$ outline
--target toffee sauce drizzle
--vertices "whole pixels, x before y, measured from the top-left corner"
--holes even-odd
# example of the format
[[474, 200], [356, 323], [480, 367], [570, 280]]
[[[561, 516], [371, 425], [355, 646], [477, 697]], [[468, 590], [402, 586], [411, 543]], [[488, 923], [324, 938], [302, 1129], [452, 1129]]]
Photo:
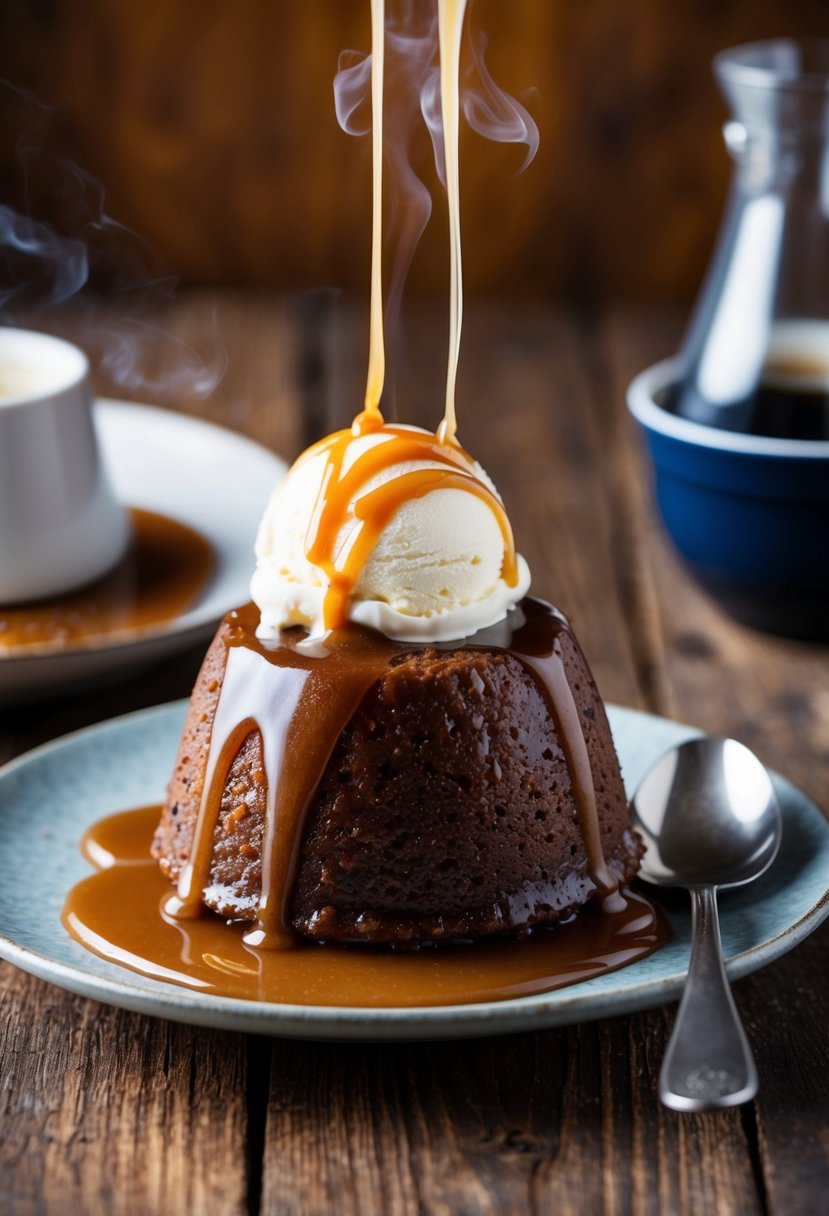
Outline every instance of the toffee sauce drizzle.
[[[251, 604], [233, 614], [235, 628], [229, 638], [226, 669], [211, 734], [204, 787], [190, 858], [180, 875], [176, 894], [167, 899], [164, 910], [172, 918], [189, 919], [201, 914], [210, 873], [213, 837], [228, 770], [245, 737], [255, 728], [261, 733], [267, 789], [267, 808], [262, 864], [262, 888], [255, 927], [245, 934], [245, 943], [268, 949], [290, 948], [297, 942], [289, 918], [292, 885], [307, 812], [338, 739], [370, 688], [385, 673], [391, 660], [417, 649], [410, 643], [399, 643], [352, 623], [327, 634], [323, 642], [304, 642], [299, 631], [285, 631], [278, 643], [270, 644], [255, 637], [258, 612]], [[564, 668], [560, 637], [570, 626], [560, 612], [539, 601], [527, 599], [506, 620], [463, 641], [436, 645], [436, 649], [504, 650], [519, 660], [536, 682], [548, 706], [566, 760], [591, 880], [607, 911], [618, 910], [618, 883], [603, 856], [593, 779], [580, 717]]]
[[[351, 429], [340, 430], [311, 446], [299, 459], [303, 461], [325, 455], [326, 466], [306, 538], [305, 551], [308, 560], [323, 571], [329, 583], [322, 610], [325, 626], [330, 630], [346, 625], [349, 600], [365, 563], [387, 524], [404, 503], [439, 489], [460, 489], [487, 503], [498, 523], [504, 546], [502, 577], [513, 588], [518, 582], [518, 568], [511, 526], [499, 496], [477, 475], [474, 459], [455, 442], [407, 428], [385, 424], [377, 410], [358, 415]], [[438, 466], [399, 473], [376, 488], [359, 496], [364, 486], [379, 473], [410, 462], [428, 462]], [[344, 555], [336, 552], [337, 540], [353, 501], [358, 524], [356, 535]], [[375, 434], [381, 439], [345, 467], [349, 448], [360, 435]]]

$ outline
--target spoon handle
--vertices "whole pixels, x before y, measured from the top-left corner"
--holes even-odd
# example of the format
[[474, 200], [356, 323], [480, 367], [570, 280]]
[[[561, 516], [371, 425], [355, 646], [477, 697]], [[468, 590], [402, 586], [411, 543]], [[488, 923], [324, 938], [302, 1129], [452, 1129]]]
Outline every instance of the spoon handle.
[[659, 1094], [664, 1105], [677, 1110], [689, 1111], [731, 1106], [750, 1100], [757, 1090], [757, 1074], [751, 1051], [736, 1009], [725, 972], [720, 935], [715, 887], [691, 888], [692, 910], [692, 945], [688, 976], [660, 1075]]

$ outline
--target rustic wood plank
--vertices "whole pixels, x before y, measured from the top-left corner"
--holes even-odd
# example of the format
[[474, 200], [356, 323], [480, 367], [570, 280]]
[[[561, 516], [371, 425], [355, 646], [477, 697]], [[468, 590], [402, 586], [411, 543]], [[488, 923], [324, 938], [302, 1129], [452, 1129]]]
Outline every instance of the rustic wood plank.
[[739, 1111], [727, 1112], [715, 1120], [705, 1116], [680, 1116], [661, 1107], [655, 1095], [670, 1020], [662, 1008], [644, 1014], [571, 1028], [572, 1057], [580, 1062], [581, 1087], [568, 1096], [573, 1108], [568, 1111], [570, 1172], [546, 1210], [553, 1212], [564, 1202], [578, 1213], [581, 1196], [591, 1194], [583, 1180], [600, 1170], [601, 1188], [595, 1202], [587, 1202], [584, 1210], [635, 1216], [713, 1212], [742, 1216], [762, 1211], [756, 1194]]
[[1, 969], [4, 1017], [0, 1035], [0, 1206], [4, 1211], [48, 1216], [69, 1211], [131, 1216], [136, 1213], [245, 1212], [248, 1181], [246, 1150], [247, 1120], [245, 1097], [246, 1056], [244, 1039], [131, 1014], [75, 998], [3, 964]]
[[776, 1216], [794, 1216], [823, 1207], [829, 1181], [829, 1067], [827, 1063], [827, 1034], [829, 1015], [829, 928], [825, 924], [791, 954], [738, 986], [739, 1004], [755, 1049], [761, 1087], [755, 1104], [760, 1163], [770, 1211]]
[[668, 1022], [664, 1011], [634, 1017], [581, 1027], [463, 1043], [348, 1047], [275, 1043], [265, 1151], [263, 1210], [281, 1213], [379, 1213], [400, 1216], [423, 1212], [472, 1216], [525, 1212], [574, 1216], [593, 1212], [637, 1216], [713, 1212], [741, 1216], [763, 1212], [756, 1194], [740, 1114], [684, 1117], [659, 1109], [654, 1092]]
[[346, 1213], [461, 1213], [484, 1216], [499, 1212], [532, 1210], [532, 1181], [541, 1161], [556, 1153], [556, 1095], [562, 1087], [565, 1056], [563, 1031], [454, 1044], [417, 1044], [406, 1047], [362, 1046], [353, 1048], [277, 1046], [274, 1053], [263, 1206], [266, 1211], [302, 1213], [336, 1210]]
[[[0, 93], [0, 165], [6, 202], [65, 227], [78, 211], [78, 184], [59, 161], [67, 157], [107, 187], [106, 208], [116, 219], [137, 229], [169, 266], [193, 282], [286, 285], [332, 283], [365, 291], [368, 278], [370, 174], [368, 141], [346, 138], [334, 118], [331, 83], [340, 50], [369, 47], [368, 5], [351, 0], [207, 6], [199, 0], [144, 0], [138, 7], [81, 0], [0, 5], [0, 77], [54, 109], [45, 113], [7, 89]], [[824, 0], [674, 0], [666, 22], [664, 0], [593, 0], [589, 5], [516, 0], [483, 0], [470, 16], [489, 38], [487, 57], [497, 82], [526, 101], [542, 132], [536, 163], [515, 181], [520, 151], [494, 147], [462, 126], [465, 264], [469, 284], [477, 291], [521, 290], [543, 299], [552, 294], [685, 299], [695, 290], [716, 230], [730, 166], [717, 131], [724, 113], [710, 71], [710, 56], [723, 47], [763, 37], [826, 36]], [[445, 292], [446, 260], [445, 216], [425, 133], [419, 130], [412, 153], [441, 210], [427, 229], [411, 274], [413, 290], [431, 296]], [[390, 47], [387, 89], [400, 77]], [[94, 217], [99, 202], [93, 185], [85, 204]]]
[[[655, 709], [693, 721], [708, 730], [738, 736], [818, 801], [825, 799], [829, 775], [829, 648], [759, 634], [735, 623], [689, 577], [659, 529], [650, 501], [642, 449], [621, 405], [625, 385], [635, 371], [671, 351], [679, 332], [676, 318], [657, 320], [650, 314], [616, 314], [603, 332], [609, 386], [618, 410], [615, 451], [630, 486], [627, 549], [636, 556], [639, 582], [629, 590], [632, 606], [647, 623], [647, 645], [656, 648], [664, 679], [650, 688]], [[756, 1169], [771, 1212], [785, 1216], [809, 1210], [829, 1184], [829, 1061], [826, 1048], [829, 1023], [829, 926], [824, 925], [791, 955], [736, 985], [737, 999], [755, 1048], [762, 1085], [753, 1112], [745, 1113], [748, 1140], [759, 1130]], [[637, 599], [637, 586], [646, 589]]]
[[164, 662], [134, 674], [107, 687], [87, 690], [80, 696], [71, 693], [59, 699], [0, 710], [0, 763], [4, 763], [21, 752], [64, 734], [132, 711], [184, 697], [189, 695], [204, 654], [204, 646], [199, 644]]

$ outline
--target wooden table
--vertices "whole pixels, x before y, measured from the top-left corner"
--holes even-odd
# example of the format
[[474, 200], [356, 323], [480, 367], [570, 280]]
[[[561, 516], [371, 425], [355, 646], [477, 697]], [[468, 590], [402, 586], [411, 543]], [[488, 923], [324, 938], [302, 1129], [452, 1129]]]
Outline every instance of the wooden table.
[[[2, 964], [0, 1210], [17, 1213], [291, 1213], [384, 1214], [594, 1213], [807, 1214], [825, 1211], [829, 1186], [829, 924], [790, 955], [736, 985], [736, 997], [756, 1052], [761, 1082], [755, 1103], [721, 1114], [679, 1115], [660, 1108], [654, 1088], [674, 1010], [668, 1008], [564, 1029], [461, 1043], [348, 1046], [248, 1038], [156, 1021], [82, 1000]], [[605, 697], [737, 736], [820, 802], [829, 778], [829, 650], [751, 633], [731, 622], [688, 578], [655, 523], [638, 439], [623, 407], [623, 387], [634, 372], [675, 347], [678, 318], [615, 311], [582, 319], [512, 301], [469, 309], [461, 373], [461, 436], [491, 472], [506, 501], [537, 590], [571, 614]], [[244, 431], [289, 456], [354, 410], [361, 396], [365, 327], [327, 293], [287, 303], [269, 297], [197, 296], [166, 310], [162, 323], [180, 340], [215, 353], [219, 337], [228, 354], [228, 374], [204, 403], [177, 387], [174, 405]], [[200, 656], [192, 653], [118, 687], [1, 715], [0, 759], [78, 726], [188, 693]], [[410, 318], [407, 353], [400, 355], [402, 416], [435, 424], [439, 414], [446, 329], [440, 309]], [[153, 378], [179, 361], [175, 344], [160, 342], [150, 347]], [[60, 327], [76, 336], [83, 326], [71, 316]], [[124, 395], [100, 376], [99, 387]]]

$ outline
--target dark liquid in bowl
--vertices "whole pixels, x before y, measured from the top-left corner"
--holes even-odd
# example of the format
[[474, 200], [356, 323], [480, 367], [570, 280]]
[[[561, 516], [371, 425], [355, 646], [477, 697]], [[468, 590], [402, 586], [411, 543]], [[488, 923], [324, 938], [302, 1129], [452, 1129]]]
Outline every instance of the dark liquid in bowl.
[[740, 400], [724, 404], [715, 404], [706, 399], [693, 379], [674, 388], [665, 406], [671, 411], [692, 421], [731, 431], [777, 438], [829, 441], [829, 370], [822, 353], [813, 357], [784, 358], [767, 365], [763, 378], [750, 395]]
[[[696, 577], [737, 620], [762, 631], [813, 641], [829, 641], [829, 552], [826, 547], [829, 474], [829, 463], [817, 450], [801, 452], [796, 460], [782, 449], [782, 468], [793, 470], [787, 489], [767, 495], [759, 473], [754, 487], [755, 507], [751, 496], [735, 482], [733, 500], [740, 502], [744, 512], [737, 523], [730, 512], [729, 495], [724, 489], [720, 503], [725, 538], [736, 528], [752, 529], [756, 537], [763, 535], [764, 553], [758, 558], [756, 544], [748, 544], [738, 553], [703, 544], [695, 551], [694, 542], [679, 546]], [[749, 396], [726, 405], [714, 405], [698, 392], [699, 375], [669, 389], [663, 408], [697, 423], [732, 432], [788, 440], [829, 443], [829, 332], [816, 322], [818, 339], [811, 342], [794, 330], [798, 348], [788, 351], [779, 333], [763, 370], [763, 378]], [[672, 532], [679, 516], [675, 509], [667, 528]], [[756, 508], [755, 524], [747, 523]], [[803, 454], [802, 470], [795, 466]], [[746, 549], [754, 555], [746, 560]]]
[[829, 391], [799, 391], [770, 384], [760, 384], [751, 404], [750, 433], [772, 437], [829, 441]]

